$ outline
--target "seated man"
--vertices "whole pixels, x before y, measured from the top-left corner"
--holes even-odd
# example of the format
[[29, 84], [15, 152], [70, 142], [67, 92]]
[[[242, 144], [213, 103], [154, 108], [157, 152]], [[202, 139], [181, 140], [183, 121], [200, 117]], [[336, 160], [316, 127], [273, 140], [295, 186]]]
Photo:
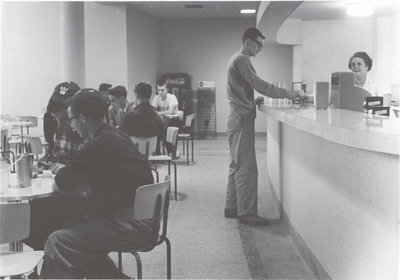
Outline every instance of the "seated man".
[[[112, 89], [112, 85], [107, 83], [101, 83], [99, 86], [99, 92], [103, 97], [106, 101], [108, 105], [109, 107], [110, 105], [110, 103], [108, 95], [108, 91], [111, 87]], [[110, 121], [108, 111], [105, 116], [106, 118], [106, 122], [109, 123], [110, 123]]]
[[111, 105], [108, 109], [108, 113], [111, 126], [118, 127], [120, 126], [123, 116], [134, 109], [136, 105], [135, 102], [129, 102], [127, 98], [127, 91], [125, 87], [121, 86], [117, 86], [108, 90], [108, 97]]
[[[55, 174], [67, 161], [74, 158], [85, 143], [81, 138], [79, 134], [71, 129], [67, 113], [67, 107], [66, 103], [80, 88], [75, 82], [63, 82], [56, 86], [49, 101], [46, 114], [44, 120], [44, 127], [45, 137], [49, 145], [47, 155], [38, 162], [38, 166], [42, 169], [46, 169], [50, 168]], [[37, 199], [31, 201], [31, 211], [30, 234], [28, 238], [23, 242], [35, 250], [43, 250], [45, 242], [50, 233], [62, 227], [68, 221], [82, 215], [82, 207], [81, 202], [73, 199], [66, 199], [59, 196], [53, 196], [49, 197]]]
[[152, 92], [152, 88], [150, 84], [144, 83], [140, 83], [135, 86], [134, 91], [136, 95], [136, 102], [137, 106], [132, 111], [128, 113], [123, 117], [120, 129], [130, 136], [144, 137], [148, 137], [157, 136], [157, 145], [156, 154], [160, 154], [160, 140], [162, 140], [163, 134], [164, 129], [162, 120], [155, 110], [150, 104], [150, 99]]
[[118, 270], [108, 257], [108, 253], [112, 251], [134, 250], [156, 240], [158, 236], [158, 228], [154, 228], [154, 220], [134, 220], [131, 216], [135, 192], [137, 187], [154, 182], [148, 162], [139, 152], [126, 134], [118, 131], [105, 123], [104, 116], [108, 105], [95, 89], [82, 89], [69, 101], [68, 114], [72, 128], [80, 134], [82, 138], [89, 139], [88, 143], [80, 150], [76, 159], [70, 162], [57, 173], [53, 187], [58, 192], [79, 198], [85, 202], [87, 213], [81, 220], [73, 222], [54, 232], [50, 235], [45, 245], [45, 254], [41, 272], [41, 278], [105, 278], [116, 279], [125, 277]]
[[[158, 94], [153, 98], [152, 105], [157, 110], [163, 121], [164, 125], [164, 138], [168, 127], [172, 126], [176, 127], [181, 128], [182, 124], [182, 120], [178, 114], [178, 101], [175, 95], [170, 93], [170, 85], [165, 81], [157, 81], [157, 90]], [[166, 144], [167, 152], [168, 154], [172, 153], [172, 147]]]

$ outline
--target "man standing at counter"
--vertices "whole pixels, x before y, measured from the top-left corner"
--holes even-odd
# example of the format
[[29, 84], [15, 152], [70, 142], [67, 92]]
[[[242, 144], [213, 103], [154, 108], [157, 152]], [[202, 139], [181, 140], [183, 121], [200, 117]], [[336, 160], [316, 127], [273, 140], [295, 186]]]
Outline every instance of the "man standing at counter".
[[295, 92], [276, 87], [258, 77], [249, 57], [254, 57], [262, 50], [264, 37], [258, 29], [253, 27], [246, 30], [243, 35], [241, 49], [235, 54], [231, 58], [228, 64], [227, 91], [230, 109], [230, 113], [227, 120], [227, 131], [229, 139], [231, 158], [228, 180], [226, 199], [225, 218], [238, 218], [240, 223], [256, 225], [268, 225], [270, 221], [257, 215], [258, 207], [257, 203], [258, 197], [258, 174], [255, 150], [255, 132], [254, 123], [256, 115], [256, 108], [254, 100], [254, 89], [264, 95], [273, 98], [285, 98], [293, 99], [299, 95]]

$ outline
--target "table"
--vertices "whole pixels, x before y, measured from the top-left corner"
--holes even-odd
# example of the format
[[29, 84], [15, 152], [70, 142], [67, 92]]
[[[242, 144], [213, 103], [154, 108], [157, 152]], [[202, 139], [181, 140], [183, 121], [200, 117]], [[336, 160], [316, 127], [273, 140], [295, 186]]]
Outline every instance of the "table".
[[[54, 179], [54, 175], [49, 171], [42, 174], [37, 178], [32, 179], [32, 184], [30, 187], [26, 187], [22, 188], [17, 186], [17, 176], [15, 173], [10, 175], [10, 186], [0, 193], [0, 201], [15, 202], [19, 202], [23, 200], [30, 200], [50, 196], [54, 193], [52, 186]], [[17, 241], [9, 244], [10, 251], [23, 251], [23, 245], [22, 241]]]
[[42, 174], [37, 178], [32, 178], [32, 186], [23, 188], [17, 186], [17, 174], [15, 173], [10, 175], [10, 187], [4, 190], [4, 192], [0, 192], [0, 201], [13, 201], [30, 200], [44, 197], [52, 195], [54, 192], [52, 186], [54, 179], [54, 175], [49, 171]]

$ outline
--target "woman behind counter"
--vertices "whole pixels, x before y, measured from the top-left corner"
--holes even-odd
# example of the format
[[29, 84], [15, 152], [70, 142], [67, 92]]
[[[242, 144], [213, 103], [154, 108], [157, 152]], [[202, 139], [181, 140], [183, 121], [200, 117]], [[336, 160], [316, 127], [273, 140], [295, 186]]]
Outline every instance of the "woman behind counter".
[[384, 85], [381, 83], [376, 83], [369, 78], [368, 73], [372, 68], [373, 62], [372, 58], [365, 52], [360, 52], [355, 53], [350, 57], [348, 65], [349, 69], [354, 72], [355, 76], [355, 85], [360, 87], [368, 91], [371, 95], [376, 96], [384, 96], [384, 104], [390, 103], [390, 90], [388, 85]]

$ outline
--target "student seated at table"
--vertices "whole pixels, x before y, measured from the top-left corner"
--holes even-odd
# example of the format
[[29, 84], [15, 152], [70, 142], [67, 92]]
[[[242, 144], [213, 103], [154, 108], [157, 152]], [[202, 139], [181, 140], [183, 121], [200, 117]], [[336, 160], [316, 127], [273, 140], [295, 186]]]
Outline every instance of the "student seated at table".
[[121, 123], [123, 116], [134, 109], [136, 105], [135, 102], [129, 102], [127, 98], [127, 89], [123, 86], [117, 86], [108, 90], [108, 96], [111, 106], [109, 106], [108, 111], [110, 121], [110, 125], [118, 128]]
[[[82, 148], [85, 143], [81, 138], [79, 134], [71, 129], [67, 113], [67, 102], [80, 88], [75, 82], [63, 82], [56, 86], [49, 101], [46, 114], [44, 118], [44, 127], [45, 137], [49, 145], [48, 154], [38, 162], [38, 167], [46, 169], [49, 168], [55, 173], [68, 161], [76, 157], [78, 151]], [[62, 227], [68, 221], [82, 215], [82, 206], [79, 200], [73, 199], [65, 199], [58, 196], [53, 196], [49, 197], [31, 200], [31, 211], [30, 236], [23, 242], [35, 250], [43, 250], [45, 242], [51, 232]]]
[[[158, 80], [157, 83], [157, 89], [158, 95], [155, 96], [152, 101], [152, 106], [157, 110], [163, 121], [164, 125], [164, 139], [168, 127], [172, 126], [176, 127], [181, 128], [182, 124], [182, 120], [178, 113], [178, 101], [175, 95], [170, 93], [171, 91], [171, 87], [166, 81]], [[172, 153], [172, 147], [167, 145], [167, 154]]]
[[126, 277], [115, 266], [108, 256], [109, 252], [114, 251], [133, 250], [158, 238], [158, 228], [153, 228], [154, 220], [134, 220], [131, 216], [135, 192], [138, 187], [147, 184], [153, 183], [153, 179], [149, 165], [145, 157], [140, 154], [128, 136], [124, 132], [119, 132], [105, 123], [104, 116], [108, 105], [95, 89], [83, 89], [72, 98], [68, 110], [68, 115], [74, 130], [78, 131], [82, 138], [88, 138], [89, 142], [80, 150], [76, 159], [70, 162], [56, 174], [54, 187], [56, 191], [80, 198], [86, 203], [87, 213], [81, 220], [69, 223], [49, 236], [45, 246], [45, 254], [41, 272], [41, 278], [102, 278], [117, 279]]
[[152, 92], [152, 86], [146, 83], [142, 82], [135, 86], [134, 90], [136, 97], [136, 102], [137, 106], [130, 112], [123, 117], [120, 129], [126, 133], [130, 136], [143, 137], [150, 137], [157, 136], [157, 143], [156, 154], [160, 154], [160, 140], [162, 140], [163, 134], [164, 129], [162, 120], [155, 109], [150, 104], [150, 99]]
[[[99, 92], [103, 97], [106, 101], [108, 105], [108, 107], [111, 106], [110, 103], [108, 95], [108, 91], [111, 87], [112, 89], [112, 85], [108, 83], [101, 83], [99, 86]], [[109, 115], [107, 112], [105, 116], [106, 118], [106, 122], [109, 123], [110, 123], [110, 120]]]
[[76, 151], [82, 147], [84, 143], [78, 133], [74, 132], [70, 127], [67, 112], [66, 101], [81, 89], [76, 83], [70, 81], [68, 82], [62, 82], [56, 86], [48, 103], [46, 112], [44, 116], [44, 136], [48, 144], [48, 148], [44, 157], [39, 160], [38, 167], [44, 169], [48, 169], [52, 164], [57, 163], [63, 164], [67, 160], [72, 159], [76, 153]]

